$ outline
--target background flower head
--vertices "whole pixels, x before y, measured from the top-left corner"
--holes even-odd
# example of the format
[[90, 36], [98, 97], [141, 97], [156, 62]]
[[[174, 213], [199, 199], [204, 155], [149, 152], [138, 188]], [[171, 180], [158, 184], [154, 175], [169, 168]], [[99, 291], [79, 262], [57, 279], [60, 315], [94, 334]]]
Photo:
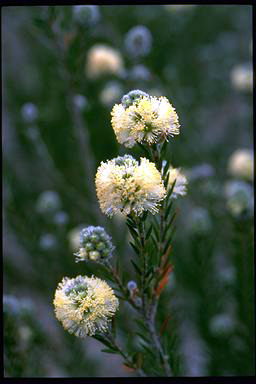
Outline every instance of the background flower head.
[[169, 172], [169, 179], [168, 184], [169, 182], [169, 188], [171, 188], [173, 184], [174, 180], [176, 180], [172, 193], [172, 197], [175, 198], [176, 198], [179, 196], [183, 196], [187, 194], [187, 187], [188, 181], [186, 177], [181, 171], [179, 168], [174, 168], [171, 166], [170, 165]]
[[106, 162], [102, 162], [97, 171], [96, 178], [96, 188], [97, 194], [100, 204], [101, 210], [110, 217], [114, 214], [120, 213], [124, 215], [128, 215], [132, 212], [139, 216], [144, 211], [149, 211], [154, 214], [158, 211], [159, 202], [164, 198], [166, 192], [162, 182], [161, 175], [152, 162], [145, 158], [140, 158], [140, 165], [131, 155], [123, 155], [125, 156], [115, 158]]
[[125, 47], [127, 51], [132, 57], [145, 56], [150, 52], [152, 44], [152, 36], [150, 31], [147, 27], [142, 25], [139, 25], [134, 27], [129, 30], [125, 37]]
[[116, 50], [108, 46], [101, 44], [97, 44], [90, 49], [87, 56], [86, 69], [86, 74], [92, 78], [96, 78], [102, 75], [107, 74], [114, 74], [118, 75], [122, 73], [123, 69], [123, 60], [120, 53]]
[[178, 116], [175, 110], [166, 97], [160, 97], [150, 96], [141, 91], [136, 91], [139, 95], [133, 99], [131, 99], [130, 95], [132, 91], [123, 97], [121, 104], [115, 104], [111, 113], [112, 117], [112, 126], [116, 135], [118, 143], [125, 145], [127, 147], [133, 147], [136, 142], [141, 143], [146, 143], [150, 145], [154, 143], [160, 142], [168, 139], [168, 137], [179, 134], [179, 129], [180, 125], [178, 120]]
[[85, 26], [92, 26], [96, 24], [99, 21], [100, 17], [99, 7], [96, 5], [76, 5], [74, 6], [73, 7], [73, 16], [76, 22], [77, 21], [80, 25]]
[[254, 167], [253, 151], [249, 149], [238, 149], [231, 155], [228, 161], [228, 170], [231, 175], [239, 178], [251, 181], [253, 180], [253, 165]]
[[78, 276], [75, 278], [71, 278], [64, 277], [62, 281], [58, 286], [55, 293], [54, 303], [56, 316], [59, 321], [61, 321], [65, 329], [79, 337], [91, 336], [98, 332], [105, 333], [108, 329], [108, 323], [114, 315], [119, 306], [119, 302], [110, 286], [104, 281], [96, 277]]
[[254, 205], [254, 191], [252, 186], [244, 181], [236, 180], [230, 180], [225, 183], [224, 188], [224, 194], [227, 200], [226, 205], [229, 212], [234, 216], [238, 216], [246, 212], [250, 215], [253, 215]]

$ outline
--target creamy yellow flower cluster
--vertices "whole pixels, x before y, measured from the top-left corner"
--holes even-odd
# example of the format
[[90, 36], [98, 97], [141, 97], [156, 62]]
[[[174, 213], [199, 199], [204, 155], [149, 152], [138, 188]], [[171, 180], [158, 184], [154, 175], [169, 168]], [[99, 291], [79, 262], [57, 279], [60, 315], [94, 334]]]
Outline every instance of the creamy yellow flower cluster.
[[112, 118], [111, 122], [118, 142], [129, 148], [133, 147], [137, 143], [146, 143], [150, 145], [167, 140], [171, 136], [180, 134], [178, 116], [174, 108], [170, 103], [166, 97], [159, 97], [151, 96], [139, 90], [134, 90], [125, 95], [122, 100], [122, 103], [114, 105], [112, 112], [111, 111]]
[[183, 175], [179, 168], [174, 168], [171, 166], [170, 165], [169, 172], [169, 187], [171, 187], [175, 180], [175, 184], [172, 193], [172, 198], [176, 199], [179, 195], [182, 196], [186, 195], [187, 191], [187, 187], [188, 181], [185, 175]]
[[[127, 215], [131, 213], [140, 216], [144, 211], [148, 211], [154, 214], [158, 212], [160, 203], [165, 197], [167, 192], [163, 184], [160, 172], [156, 168], [155, 164], [144, 158], [140, 158], [140, 164], [129, 154], [101, 163], [96, 175], [96, 190], [102, 212], [110, 217], [114, 214], [118, 214]], [[179, 134], [179, 124], [178, 117], [174, 108], [166, 97], [153, 97], [140, 90], [134, 90], [123, 96], [121, 103], [114, 106], [112, 112], [112, 125], [118, 142], [130, 148], [137, 143], [143, 143], [147, 145], [151, 145], [155, 143], [162, 143], [171, 136]], [[177, 169], [171, 167], [169, 171], [169, 186], [173, 184], [174, 179], [177, 181], [173, 191], [172, 197], [175, 198], [179, 195], [186, 195], [187, 178]]]
[[61, 321], [65, 329], [70, 333], [74, 334], [78, 337], [83, 337], [95, 335], [98, 332], [103, 333], [107, 331], [109, 322], [114, 315], [119, 306], [119, 302], [112, 289], [105, 281], [95, 277], [78, 276], [75, 278], [69, 278], [65, 277], [56, 289], [54, 301], [55, 309], [55, 313], [58, 320]]
[[140, 158], [140, 165], [131, 155], [123, 155], [125, 156], [115, 158], [106, 162], [102, 162], [97, 171], [96, 178], [96, 188], [97, 196], [99, 200], [101, 209], [106, 215], [111, 216], [118, 213], [125, 215], [132, 213], [139, 215], [145, 210], [149, 211], [154, 214], [158, 211], [159, 202], [165, 197], [166, 191], [163, 185], [160, 172], [156, 169], [155, 164], [144, 158]]

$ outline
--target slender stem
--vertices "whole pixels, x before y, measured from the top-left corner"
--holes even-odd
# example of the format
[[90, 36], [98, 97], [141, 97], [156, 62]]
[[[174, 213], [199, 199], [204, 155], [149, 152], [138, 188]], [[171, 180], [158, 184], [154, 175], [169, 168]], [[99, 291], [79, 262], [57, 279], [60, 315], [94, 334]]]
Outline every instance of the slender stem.
[[141, 256], [143, 260], [142, 279], [142, 290], [143, 316], [145, 321], [148, 326], [149, 331], [152, 338], [152, 343], [158, 352], [161, 357], [163, 361], [165, 372], [168, 377], [172, 375], [170, 366], [168, 360], [168, 355], [165, 355], [164, 351], [161, 344], [159, 336], [157, 335], [155, 322], [157, 305], [158, 305], [158, 295], [153, 291], [151, 303], [147, 308], [146, 297], [144, 293], [145, 283], [146, 259], [145, 245], [144, 222], [137, 220], [137, 224], [139, 232], [140, 239], [141, 245]]
[[141, 284], [142, 298], [142, 302], [143, 312], [145, 315], [146, 311], [146, 304], [145, 285], [145, 276], [147, 265], [147, 261], [146, 259], [147, 257], [145, 249], [145, 234], [144, 225], [143, 221], [139, 218], [136, 218], [137, 225], [139, 234], [141, 248], [140, 246], [140, 257], [142, 261], [142, 269]]
[[107, 337], [108, 339], [111, 343], [116, 349], [124, 359], [127, 364], [132, 367], [133, 367], [134, 370], [136, 370], [139, 376], [146, 376], [141, 368], [137, 368], [133, 362], [129, 359], [129, 357], [122, 349], [117, 343], [115, 339], [113, 338], [112, 334], [108, 334]]
[[[163, 362], [165, 372], [168, 377], [173, 375], [172, 374], [168, 359], [168, 355], [165, 354], [162, 346], [160, 341], [160, 337], [157, 335], [156, 326], [156, 315], [159, 297], [156, 291], [152, 291], [151, 301], [146, 314], [145, 319], [149, 329], [150, 334], [152, 339], [152, 343], [158, 352]], [[158, 248], [159, 254], [159, 267], [161, 267], [164, 245], [163, 232], [164, 234], [166, 222], [164, 218], [165, 202], [162, 202], [160, 210], [159, 236], [159, 244]], [[161, 172], [162, 164], [161, 157], [162, 149], [157, 145], [156, 149], [152, 149], [152, 157], [160, 173]]]
[[148, 319], [147, 317], [147, 322], [152, 339], [154, 345], [157, 350], [163, 361], [164, 367], [165, 372], [168, 377], [172, 376], [172, 374], [170, 366], [168, 360], [168, 355], [165, 354], [161, 344], [160, 339], [156, 332], [155, 323], [155, 316], [158, 300], [157, 300], [152, 312], [152, 314]]

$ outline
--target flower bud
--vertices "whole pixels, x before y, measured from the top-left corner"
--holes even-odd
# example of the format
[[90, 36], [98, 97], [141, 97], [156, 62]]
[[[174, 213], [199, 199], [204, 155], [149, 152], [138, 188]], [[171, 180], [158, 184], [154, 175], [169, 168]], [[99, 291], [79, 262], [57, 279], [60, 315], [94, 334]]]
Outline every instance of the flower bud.
[[76, 262], [86, 260], [101, 262], [105, 261], [112, 256], [112, 254], [114, 247], [111, 241], [111, 237], [105, 232], [104, 228], [100, 227], [89, 226], [83, 229], [80, 233], [80, 247], [79, 252], [75, 254], [76, 256]]
[[97, 5], [77, 5], [73, 6], [73, 14], [75, 21], [79, 23], [82, 26], [91, 26], [95, 24], [99, 21], [100, 17], [99, 8]]
[[131, 280], [131, 281], [128, 282], [127, 285], [128, 290], [131, 291], [137, 288], [137, 286], [136, 282], [135, 282]]
[[21, 110], [22, 118], [23, 118], [25, 122], [30, 123], [34, 122], [37, 119], [38, 115], [38, 109], [35, 104], [31, 103], [27, 103], [23, 105]]
[[233, 180], [235, 181], [229, 181], [225, 183], [224, 189], [224, 193], [226, 197], [227, 201], [227, 208], [230, 213], [234, 216], [239, 216], [244, 213], [248, 213], [249, 215], [253, 215], [254, 203], [254, 198], [253, 189], [250, 184], [243, 181], [239, 181]]
[[40, 213], [51, 213], [56, 212], [59, 208], [60, 210], [61, 203], [60, 198], [57, 192], [48, 190], [50, 191], [45, 191], [40, 194], [36, 203], [36, 210]]
[[54, 249], [57, 247], [57, 240], [55, 236], [52, 234], [49, 233], [42, 235], [40, 238], [39, 244], [41, 249], [46, 251]]
[[146, 27], [142, 25], [139, 25], [134, 27], [129, 30], [125, 37], [125, 42], [124, 42], [127, 52], [133, 57], [145, 56], [150, 52], [152, 44], [152, 36], [150, 30]]

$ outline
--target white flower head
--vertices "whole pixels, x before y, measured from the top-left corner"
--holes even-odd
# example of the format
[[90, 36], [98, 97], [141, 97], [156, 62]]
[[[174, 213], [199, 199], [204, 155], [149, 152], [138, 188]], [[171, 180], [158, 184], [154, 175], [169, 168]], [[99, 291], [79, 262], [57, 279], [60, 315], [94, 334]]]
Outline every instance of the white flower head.
[[181, 171], [179, 168], [174, 168], [171, 166], [170, 165], [169, 172], [169, 178], [168, 185], [169, 183], [169, 188], [171, 188], [175, 180], [175, 184], [172, 193], [172, 198], [176, 199], [177, 197], [186, 195], [187, 193], [187, 187], [188, 181], [186, 177]]
[[231, 155], [228, 161], [228, 172], [233, 176], [243, 179], [251, 181], [253, 180], [253, 168], [254, 166], [253, 151], [249, 149], [238, 149]]
[[123, 72], [123, 60], [120, 53], [116, 50], [108, 46], [101, 44], [97, 44], [90, 49], [87, 56], [86, 69], [86, 74], [91, 78], [96, 78], [102, 75], [110, 74], [114, 74], [119, 75]]
[[56, 316], [59, 321], [61, 321], [65, 329], [70, 333], [75, 334], [75, 336], [85, 338], [83, 337], [95, 335], [97, 332], [104, 333], [108, 331], [108, 325], [111, 319], [115, 314], [119, 306], [119, 302], [112, 289], [105, 281], [95, 277], [79, 276], [75, 278], [70, 278], [64, 277], [62, 281], [58, 286], [55, 293], [54, 303]]
[[135, 90], [130, 92], [122, 98], [122, 104], [115, 104], [111, 113], [112, 117], [112, 126], [116, 135], [118, 142], [129, 148], [133, 147], [137, 143], [146, 143], [149, 145], [166, 140], [173, 135], [177, 135], [180, 133], [179, 126], [178, 117], [174, 107], [170, 103], [166, 97], [159, 97], [151, 96], [139, 90]]
[[102, 162], [97, 171], [96, 178], [96, 188], [97, 196], [99, 200], [101, 209], [105, 214], [111, 217], [115, 214], [120, 214], [127, 215], [132, 212], [139, 216], [145, 211], [149, 211], [154, 214], [159, 210], [159, 202], [165, 197], [166, 191], [163, 185], [160, 172], [156, 169], [155, 164], [144, 158], [140, 158], [140, 165], [131, 155], [123, 155], [125, 156], [115, 158], [106, 162]]

